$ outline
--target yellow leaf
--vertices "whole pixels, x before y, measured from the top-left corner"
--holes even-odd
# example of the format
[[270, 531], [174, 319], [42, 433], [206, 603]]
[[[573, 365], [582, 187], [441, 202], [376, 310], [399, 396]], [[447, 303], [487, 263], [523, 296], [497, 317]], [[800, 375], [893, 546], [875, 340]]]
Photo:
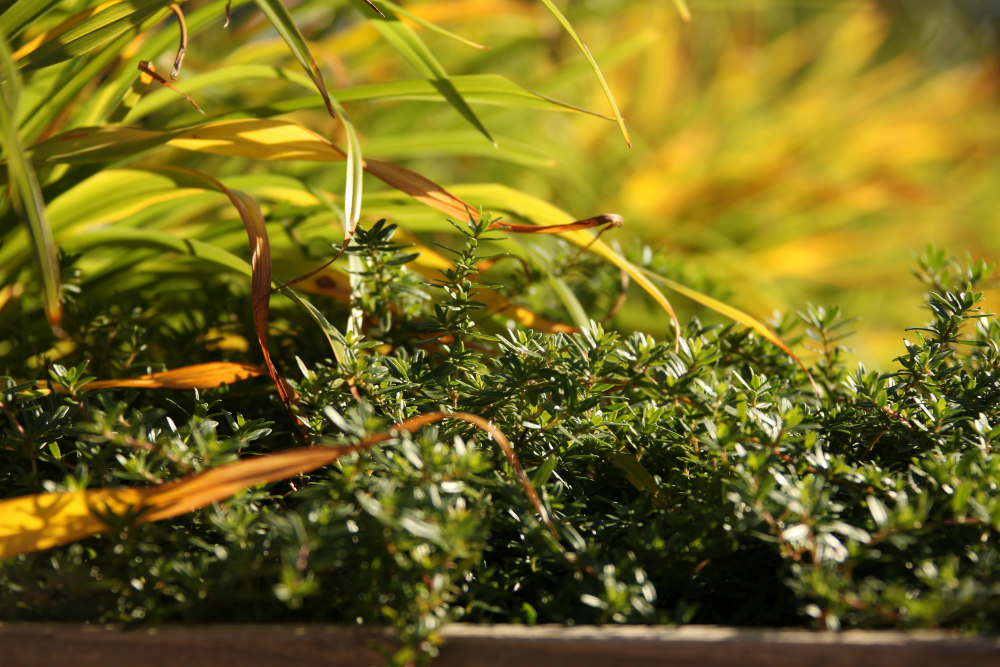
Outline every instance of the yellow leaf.
[[327, 464], [346, 454], [365, 449], [393, 437], [394, 432], [411, 432], [423, 426], [446, 418], [462, 420], [486, 431], [501, 448], [534, 506], [555, 538], [557, 533], [529, 479], [522, 468], [510, 443], [501, 431], [480, 416], [464, 413], [430, 413], [416, 416], [394, 425], [390, 431], [373, 435], [358, 444], [340, 447], [303, 447], [236, 462], [157, 486], [139, 488], [95, 489], [73, 492], [36, 494], [0, 501], [0, 559], [58, 546], [108, 531], [111, 527], [106, 520], [111, 514], [130, 518], [133, 525], [175, 517], [226, 499], [243, 489], [305, 473]]
[[139, 488], [99, 489], [65, 493], [46, 493], [12, 499], [0, 503], [0, 559], [65, 544], [107, 531], [110, 527], [100, 515], [136, 515], [135, 524], [164, 519], [184, 514], [229, 497], [241, 490], [257, 484], [283, 479], [321, 466], [358, 447], [343, 448], [302, 448], [237, 462], [159, 486]]
[[16, 498], [0, 503], [0, 558], [7, 558], [22, 554], [76, 541], [108, 529], [107, 525], [93, 514], [92, 508], [105, 513], [123, 514], [131, 507], [140, 507], [144, 502], [145, 498], [158, 489], [154, 487], [147, 489], [104, 489], [67, 493], [47, 493]]
[[267, 371], [251, 364], [231, 362], [209, 362], [131, 378], [95, 381], [84, 384], [80, 390], [95, 390], [120, 387], [181, 389], [204, 389], [213, 388], [259, 376]]
[[319, 135], [296, 124], [278, 120], [254, 119], [235, 119], [204, 124], [170, 139], [167, 143], [172, 146], [193, 151], [252, 158], [279, 160], [341, 161], [346, 157], [343, 151]]
[[378, 160], [367, 159], [363, 162], [365, 170], [389, 185], [428, 206], [460, 220], [473, 219], [478, 221], [478, 215], [474, 208], [436, 183], [414, 172], [395, 164]]

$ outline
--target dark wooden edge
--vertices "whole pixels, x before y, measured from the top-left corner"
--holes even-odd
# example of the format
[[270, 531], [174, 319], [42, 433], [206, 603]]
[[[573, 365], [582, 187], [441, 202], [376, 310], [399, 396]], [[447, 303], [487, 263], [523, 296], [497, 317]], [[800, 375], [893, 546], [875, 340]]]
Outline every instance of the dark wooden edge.
[[[872, 664], [884, 667], [1000, 667], [1000, 637], [961, 637], [954, 633], [854, 631], [831, 633], [800, 630], [741, 629], [705, 626], [671, 627], [629, 626], [581, 627], [541, 626], [478, 626], [454, 624], [441, 631], [445, 644], [432, 664], [441, 667], [498, 667], [533, 665], [542, 667], [649, 666], [725, 667], [746, 666], [791, 667], [853, 667]], [[336, 667], [386, 664], [383, 655], [377, 648], [395, 645], [390, 630], [319, 625], [219, 625], [148, 627], [125, 630], [112, 626], [43, 623], [0, 623], [0, 667]]]

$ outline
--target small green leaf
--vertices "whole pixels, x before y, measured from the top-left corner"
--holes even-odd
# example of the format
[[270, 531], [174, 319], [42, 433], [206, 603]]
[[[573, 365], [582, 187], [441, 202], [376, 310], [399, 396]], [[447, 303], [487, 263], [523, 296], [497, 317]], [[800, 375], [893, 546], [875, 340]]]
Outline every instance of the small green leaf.
[[889, 518], [888, 512], [884, 504], [877, 498], [873, 496], [867, 496], [866, 502], [873, 519], [880, 530], [884, 530], [888, 528]]
[[557, 460], [554, 454], [552, 454], [542, 462], [533, 473], [531, 479], [533, 485], [537, 487], [544, 486], [548, 480], [556, 466]]
[[615, 452], [610, 455], [612, 463], [624, 472], [628, 480], [635, 488], [651, 497], [654, 505], [661, 506], [667, 505], [666, 499], [653, 477], [635, 456], [622, 452]]

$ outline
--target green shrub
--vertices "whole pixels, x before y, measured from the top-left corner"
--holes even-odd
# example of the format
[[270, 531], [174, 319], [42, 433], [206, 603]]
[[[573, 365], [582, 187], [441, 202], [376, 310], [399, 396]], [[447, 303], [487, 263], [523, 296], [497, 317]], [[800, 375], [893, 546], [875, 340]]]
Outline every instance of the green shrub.
[[[837, 309], [813, 308], [780, 324], [783, 332], [819, 349], [813, 369], [823, 391], [817, 397], [800, 366], [751, 331], [689, 322], [676, 346], [641, 333], [619, 334], [594, 324], [578, 333], [551, 335], [481, 323], [476, 296], [491, 289], [467, 280], [485, 246], [484, 225], [467, 225], [457, 267], [432, 285], [398, 284], [433, 296], [405, 309], [369, 293], [386, 288], [383, 272], [407, 274], [408, 250], [391, 243], [389, 226], [358, 233], [352, 251], [364, 261], [355, 315], [397, 344], [390, 349], [348, 341], [353, 366], [324, 361], [313, 329], [306, 327], [282, 340], [281, 355], [299, 358], [298, 411], [294, 423], [261, 379], [199, 393], [114, 389], [39, 396], [35, 384], [5, 383], [2, 477], [8, 497], [35, 491], [150, 483], [283, 447], [304, 435], [320, 445], [354, 443], [404, 417], [444, 409], [481, 414], [508, 435], [558, 527], [558, 542], [548, 533], [493, 442], [462, 423], [440, 422], [309, 474], [259, 488], [179, 519], [129, 527], [127, 517], [111, 517], [113, 532], [47, 551], [5, 560], [0, 568], [0, 618], [141, 622], [310, 621], [390, 623], [408, 643], [399, 660], [433, 649], [436, 628], [450, 620], [539, 623], [707, 623], [825, 627], [946, 627], [996, 632], [1000, 504], [994, 496], [1000, 470], [992, 449], [999, 430], [1000, 322], [976, 309], [984, 265], [961, 270], [932, 251], [919, 264], [933, 318], [912, 333], [894, 371], [882, 373], [844, 366]], [[149, 354], [143, 341], [165, 335], [124, 297], [107, 312], [134, 312], [117, 355]], [[84, 364], [52, 371], [71, 390], [88, 371]], [[361, 390], [359, 403], [344, 388], [350, 380]], [[100, 355], [81, 345], [78, 359]]]

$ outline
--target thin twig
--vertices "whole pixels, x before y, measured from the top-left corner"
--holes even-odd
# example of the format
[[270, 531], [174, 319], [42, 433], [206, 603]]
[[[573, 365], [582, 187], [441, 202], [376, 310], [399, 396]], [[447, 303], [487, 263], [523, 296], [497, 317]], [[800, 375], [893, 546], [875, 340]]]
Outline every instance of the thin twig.
[[163, 77], [156, 72], [153, 64], [148, 61], [140, 61], [137, 68], [143, 73], [185, 98], [191, 105], [203, 115], [206, 114], [191, 97], [184, 93], [178, 90]]

